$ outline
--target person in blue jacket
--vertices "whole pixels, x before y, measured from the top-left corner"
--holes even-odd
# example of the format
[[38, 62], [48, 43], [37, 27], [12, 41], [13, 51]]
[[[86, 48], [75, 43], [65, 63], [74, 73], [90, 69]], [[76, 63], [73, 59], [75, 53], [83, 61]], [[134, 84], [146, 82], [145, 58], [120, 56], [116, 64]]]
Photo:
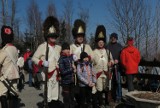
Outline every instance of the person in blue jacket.
[[73, 90], [74, 82], [74, 78], [75, 66], [73, 65], [74, 59], [73, 60], [74, 56], [70, 54], [70, 47], [68, 43], [63, 43], [62, 46], [61, 57], [60, 55], [59, 61], [59, 65], [61, 80], [62, 89], [62, 93], [64, 105], [65, 108], [74, 108], [74, 94]]

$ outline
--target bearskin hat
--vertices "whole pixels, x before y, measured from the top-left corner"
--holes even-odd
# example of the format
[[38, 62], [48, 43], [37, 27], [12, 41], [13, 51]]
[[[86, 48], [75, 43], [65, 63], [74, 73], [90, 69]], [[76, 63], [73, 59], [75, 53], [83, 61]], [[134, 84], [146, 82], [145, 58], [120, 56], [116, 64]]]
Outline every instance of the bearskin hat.
[[104, 26], [103, 25], [99, 25], [98, 27], [97, 25], [95, 36], [95, 42], [97, 42], [101, 40], [105, 42], [106, 44], [106, 30]]
[[76, 21], [75, 19], [73, 30], [72, 28], [72, 32], [74, 39], [79, 35], [82, 35], [84, 37], [85, 36], [86, 26], [84, 22], [85, 21], [80, 20], [82, 19], [77, 19]]
[[48, 16], [50, 17], [47, 17], [43, 24], [43, 31], [45, 40], [48, 40], [46, 39], [50, 37], [57, 38], [59, 35], [59, 23], [58, 19], [53, 16]]
[[14, 37], [13, 29], [9, 26], [3, 25], [1, 29], [1, 33], [2, 43], [4, 44], [11, 43], [13, 41]]

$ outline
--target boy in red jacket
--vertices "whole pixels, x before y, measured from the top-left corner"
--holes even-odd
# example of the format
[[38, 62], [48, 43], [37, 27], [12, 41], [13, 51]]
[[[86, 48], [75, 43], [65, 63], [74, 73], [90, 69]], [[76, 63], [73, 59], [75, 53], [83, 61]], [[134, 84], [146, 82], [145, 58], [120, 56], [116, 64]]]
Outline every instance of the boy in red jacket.
[[129, 91], [134, 91], [134, 87], [133, 84], [134, 74], [137, 74], [138, 72], [138, 65], [140, 61], [140, 53], [138, 49], [134, 47], [134, 41], [132, 37], [129, 37], [127, 40], [127, 47], [125, 47], [122, 51], [120, 56], [121, 62], [123, 66], [125, 69], [125, 71], [127, 79], [128, 91], [131, 92]]

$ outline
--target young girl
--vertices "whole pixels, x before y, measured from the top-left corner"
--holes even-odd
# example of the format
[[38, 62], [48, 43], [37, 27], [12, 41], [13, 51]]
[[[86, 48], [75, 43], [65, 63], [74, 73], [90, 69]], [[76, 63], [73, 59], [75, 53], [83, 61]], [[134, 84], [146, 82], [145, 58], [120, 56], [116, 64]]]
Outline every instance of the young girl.
[[[96, 82], [96, 78], [92, 68], [92, 64], [90, 62], [88, 54], [86, 52], [82, 52], [80, 55], [80, 59], [77, 66], [77, 72], [79, 81], [80, 91], [80, 96], [81, 94], [80, 101], [80, 108], [85, 108], [90, 106], [92, 94], [92, 87], [94, 87]], [[87, 103], [87, 105], [84, 104]]]

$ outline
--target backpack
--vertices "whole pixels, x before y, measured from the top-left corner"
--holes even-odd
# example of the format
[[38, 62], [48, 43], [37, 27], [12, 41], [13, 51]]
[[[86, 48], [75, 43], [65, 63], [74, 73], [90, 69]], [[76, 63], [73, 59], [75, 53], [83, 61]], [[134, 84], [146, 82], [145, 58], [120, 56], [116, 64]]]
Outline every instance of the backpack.
[[28, 63], [29, 59], [28, 57], [27, 59], [24, 63], [23, 69], [26, 71], [28, 71], [29, 67]]

